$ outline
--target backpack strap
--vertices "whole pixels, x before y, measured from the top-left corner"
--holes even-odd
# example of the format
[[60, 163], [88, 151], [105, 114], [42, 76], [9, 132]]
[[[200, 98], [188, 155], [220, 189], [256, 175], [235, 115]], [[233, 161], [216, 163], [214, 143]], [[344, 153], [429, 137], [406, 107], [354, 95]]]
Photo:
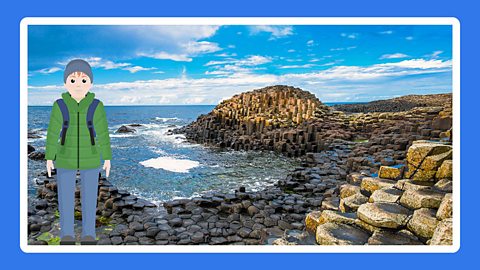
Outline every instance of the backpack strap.
[[89, 106], [86, 117], [87, 122], [87, 126], [89, 131], [91, 143], [93, 145], [95, 145], [95, 140], [96, 134], [93, 123], [94, 114], [97, 107], [100, 101], [98, 99], [94, 99]]
[[60, 135], [61, 141], [61, 145], [64, 145], [65, 141], [66, 133], [69, 126], [69, 119], [70, 121], [69, 113], [68, 109], [63, 99], [57, 99], [56, 102], [59, 107], [62, 114], [63, 120], [62, 128], [61, 131]]

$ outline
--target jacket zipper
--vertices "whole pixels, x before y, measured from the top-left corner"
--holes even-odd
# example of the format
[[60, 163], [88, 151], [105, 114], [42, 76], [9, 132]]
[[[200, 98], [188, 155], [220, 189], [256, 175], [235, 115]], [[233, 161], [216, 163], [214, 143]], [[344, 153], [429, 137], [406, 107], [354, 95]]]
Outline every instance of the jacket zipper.
[[79, 145], [80, 141], [79, 137], [80, 133], [79, 135], [80, 130], [79, 125], [80, 125], [79, 120], [80, 119], [79, 114], [79, 102], [77, 105], [77, 168], [80, 169], [80, 165], [79, 148], [80, 150]]

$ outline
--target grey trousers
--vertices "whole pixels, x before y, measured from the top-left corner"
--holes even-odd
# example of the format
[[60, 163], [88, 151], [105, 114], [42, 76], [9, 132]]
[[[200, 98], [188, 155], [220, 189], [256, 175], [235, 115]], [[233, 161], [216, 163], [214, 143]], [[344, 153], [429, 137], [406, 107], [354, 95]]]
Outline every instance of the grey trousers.
[[[69, 235], [75, 238], [74, 227], [75, 186], [77, 170], [73, 170], [57, 168], [57, 182], [58, 204], [60, 219], [60, 237]], [[80, 190], [82, 217], [82, 236], [91, 236], [96, 237], [95, 229], [98, 182], [100, 167], [94, 169], [80, 170]]]

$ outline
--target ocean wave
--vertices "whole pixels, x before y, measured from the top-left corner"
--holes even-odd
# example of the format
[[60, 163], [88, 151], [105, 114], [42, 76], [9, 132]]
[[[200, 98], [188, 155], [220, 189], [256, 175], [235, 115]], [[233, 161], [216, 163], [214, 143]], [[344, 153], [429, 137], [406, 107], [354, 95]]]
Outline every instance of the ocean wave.
[[173, 172], [182, 173], [188, 173], [190, 169], [200, 166], [200, 163], [197, 161], [185, 159], [178, 159], [170, 157], [159, 157], [158, 158], [154, 158], [140, 162], [144, 167], [149, 167], [157, 169], [161, 169]]
[[154, 119], [157, 121], [167, 122], [170, 121], [176, 121], [180, 120], [179, 118], [175, 117], [155, 117]]

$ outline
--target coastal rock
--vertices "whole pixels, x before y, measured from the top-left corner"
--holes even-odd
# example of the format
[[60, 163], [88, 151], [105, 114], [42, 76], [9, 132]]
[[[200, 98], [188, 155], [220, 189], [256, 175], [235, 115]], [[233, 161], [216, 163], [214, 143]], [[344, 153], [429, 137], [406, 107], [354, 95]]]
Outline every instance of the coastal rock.
[[436, 179], [452, 179], [453, 175], [453, 164], [452, 160], [444, 160], [442, 164], [437, 171], [436, 175], [435, 176]]
[[426, 208], [422, 208], [414, 211], [414, 213], [407, 225], [408, 229], [416, 234], [417, 236], [425, 238], [431, 238], [437, 225], [438, 221], [435, 216], [436, 211], [433, 209]]
[[370, 234], [363, 230], [351, 225], [333, 223], [329, 222], [318, 226], [316, 232], [316, 240], [319, 245], [364, 245], [368, 240]]
[[404, 179], [397, 181], [397, 182], [394, 187], [400, 190], [406, 191], [409, 190], [414, 190], [427, 189], [433, 186], [434, 184], [431, 182], [419, 181], [415, 181], [408, 179]]
[[340, 187], [340, 197], [341, 199], [349, 197], [358, 193], [360, 193], [360, 187], [355, 185], [347, 184], [345, 184]]
[[377, 190], [373, 192], [369, 199], [369, 202], [373, 203], [374, 202], [383, 202], [394, 203], [398, 201], [403, 193], [403, 191], [395, 188], [389, 187], [385, 187], [387, 188], [382, 188]]
[[430, 189], [421, 189], [419, 190], [408, 190], [404, 192], [400, 199], [400, 203], [406, 207], [411, 209], [428, 208], [438, 208], [440, 205], [445, 194], [441, 192]]
[[343, 212], [355, 212], [358, 208], [361, 205], [367, 202], [368, 202], [368, 197], [365, 196], [359, 193], [357, 193], [353, 195], [342, 199], [340, 201], [339, 209]]
[[424, 245], [420, 240], [411, 233], [406, 230], [401, 230], [397, 232], [386, 231], [382, 230], [376, 230], [373, 234], [368, 240], [368, 245]]
[[381, 178], [395, 180], [397, 180], [401, 178], [403, 173], [403, 167], [399, 168], [386, 166], [381, 166], [379, 170], [378, 175]]
[[407, 178], [419, 181], [433, 181], [435, 175], [438, 168], [444, 160], [452, 158], [452, 146], [440, 142], [420, 141], [414, 141], [411, 147], [408, 149], [407, 156], [408, 171], [406, 173]]
[[124, 125], [123, 125], [117, 129], [116, 133], [135, 133], [136, 131], [135, 129]]
[[29, 143], [27, 149], [28, 147], [28, 154], [29, 154], [35, 151], [35, 148], [31, 145]]
[[452, 218], [453, 208], [453, 202], [452, 195], [453, 194], [449, 193], [444, 196], [436, 214], [437, 219], [441, 220], [449, 218]]
[[430, 245], [452, 245], [453, 243], [453, 222], [451, 218], [448, 218], [441, 221], [440, 221], [436, 228], [430, 241]]
[[404, 227], [407, 223], [411, 215], [411, 211], [406, 208], [394, 203], [367, 203], [362, 205], [358, 209], [357, 214], [360, 219], [365, 222], [372, 225], [377, 227], [397, 229], [398, 228]]
[[387, 187], [391, 187], [395, 185], [397, 183], [396, 182], [392, 180], [384, 179], [373, 177], [364, 177], [361, 183], [361, 190], [363, 191], [369, 195], [373, 193], [376, 190]]

